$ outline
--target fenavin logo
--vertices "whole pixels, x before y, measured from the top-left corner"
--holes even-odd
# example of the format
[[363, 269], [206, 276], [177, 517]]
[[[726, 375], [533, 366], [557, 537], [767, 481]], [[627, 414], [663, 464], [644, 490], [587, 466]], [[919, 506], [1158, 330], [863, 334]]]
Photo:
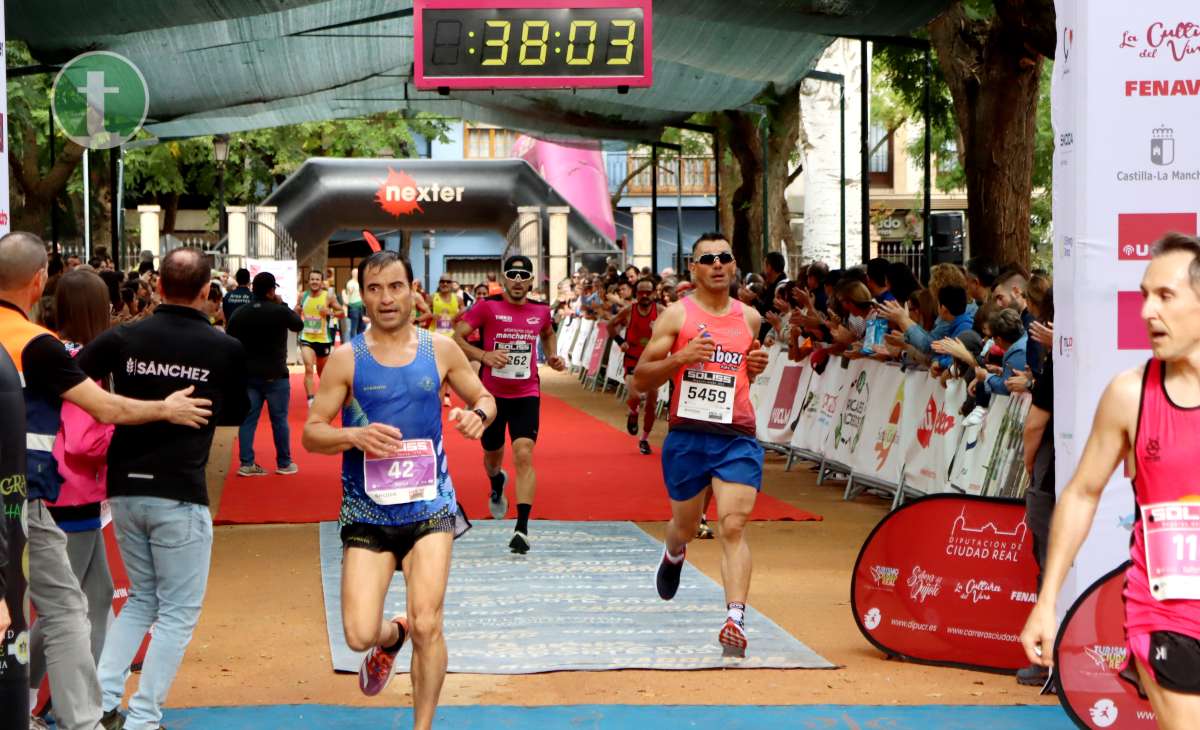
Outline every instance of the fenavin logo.
[[145, 120], [148, 112], [148, 89], [144, 76], [133, 62], [121, 55], [106, 51], [84, 53], [73, 59], [62, 68], [55, 79], [51, 95], [52, 112], [58, 126], [68, 138], [81, 146], [91, 149], [108, 149], [122, 145], [136, 134]]

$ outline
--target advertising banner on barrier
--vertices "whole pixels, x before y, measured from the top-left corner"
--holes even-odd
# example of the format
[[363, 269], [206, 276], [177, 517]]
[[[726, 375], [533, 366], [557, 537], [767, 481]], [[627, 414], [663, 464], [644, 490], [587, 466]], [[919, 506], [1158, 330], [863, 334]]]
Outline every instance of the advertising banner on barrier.
[[961, 379], [952, 379], [944, 388], [925, 373], [920, 373], [927, 382], [928, 395], [922, 399], [921, 418], [916, 422], [915, 437], [908, 450], [904, 468], [905, 486], [929, 494], [946, 491], [950, 467], [962, 427], [960, 411], [966, 396], [966, 387]]
[[569, 361], [571, 351], [574, 343], [574, 339], [578, 328], [579, 319], [572, 317], [564, 321], [560, 326], [556, 341], [557, 353], [565, 361]]
[[585, 364], [584, 359], [585, 355], [593, 340], [596, 330], [596, 321], [592, 320], [581, 320], [581, 325], [570, 354], [570, 367], [581, 367]]
[[997, 443], [999, 431], [1008, 407], [1010, 396], [992, 396], [982, 419], [971, 419], [974, 423], [965, 426], [957, 448], [951, 470], [950, 482], [957, 489], [968, 494], [981, 494], [987, 472], [987, 467]]
[[767, 428], [775, 398], [775, 393], [779, 385], [778, 378], [783, 368], [788, 362], [785, 349], [776, 343], [769, 350], [768, 366], [755, 380], [750, 386], [749, 391], [750, 398], [756, 414], [756, 434], [758, 439], [762, 441], [768, 441]]
[[602, 362], [605, 349], [609, 342], [606, 322], [598, 322], [596, 326], [596, 332], [591, 346], [590, 355], [588, 359], [587, 371], [588, 377], [594, 377], [598, 374]]
[[1133, 684], [1119, 677], [1118, 672], [1128, 656], [1124, 632], [1124, 606], [1122, 595], [1126, 563], [1104, 576], [1083, 592], [1067, 613], [1056, 640], [1054, 659], [1059, 675], [1059, 701], [1079, 727], [1101, 729], [1143, 728], [1149, 730], [1158, 727], [1149, 702], [1140, 698]]
[[941, 494], [910, 501], [884, 517], [867, 539], [859, 553], [852, 577], [852, 608], [857, 625], [866, 638], [885, 653], [927, 663], [995, 670], [1015, 670], [1028, 664], [1018, 638], [1037, 593], [1037, 569], [1021, 501]]
[[824, 374], [816, 372], [811, 367], [807, 391], [801, 401], [792, 439], [790, 443], [792, 449], [800, 451], [810, 456], [819, 456], [821, 439], [818, 430], [818, 422], [821, 412], [821, 406], [828, 383], [827, 381], [830, 371], [828, 366]]
[[605, 375], [606, 381], [614, 381], [618, 383], [624, 382], [625, 373], [624, 370], [624, 354], [615, 342], [611, 342], [607, 358], [605, 370]]
[[862, 426], [868, 409], [871, 393], [869, 378], [866, 369], [872, 361], [857, 359], [852, 361], [846, 372], [846, 383], [844, 403], [834, 425], [831, 437], [827, 444], [826, 459], [846, 467], [850, 467], [854, 452], [858, 448], [862, 433]]
[[850, 362], [840, 357], [831, 357], [827, 363], [822, 379], [822, 390], [814, 431], [811, 435], [812, 450], [816, 453], [825, 456], [829, 454], [833, 445], [833, 431], [845, 404]]
[[771, 443], [783, 445], [789, 444], [797, 424], [796, 416], [803, 402], [812, 368], [805, 364], [788, 362], [782, 367], [778, 379], [778, 386], [775, 390], [775, 396], [772, 402], [766, 430], [767, 440]]
[[849, 464], [856, 478], [861, 476], [890, 485], [898, 485], [905, 451], [904, 436], [901, 419], [905, 397], [905, 375], [898, 366], [869, 361], [865, 365], [871, 399], [861, 429], [860, 443], [854, 451]]

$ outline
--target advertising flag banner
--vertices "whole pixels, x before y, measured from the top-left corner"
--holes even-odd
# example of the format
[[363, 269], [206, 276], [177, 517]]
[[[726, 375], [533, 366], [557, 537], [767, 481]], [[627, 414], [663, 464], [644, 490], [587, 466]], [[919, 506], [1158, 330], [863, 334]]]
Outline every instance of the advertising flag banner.
[[1148, 700], [1141, 699], [1132, 683], [1119, 677], [1119, 671], [1126, 661], [1128, 652], [1124, 632], [1124, 606], [1122, 595], [1126, 562], [1104, 576], [1082, 593], [1067, 613], [1059, 632], [1055, 647], [1054, 660], [1059, 672], [1059, 701], [1078, 726], [1085, 728], [1142, 728], [1152, 730], [1158, 726]]
[[811, 368], [805, 364], [788, 362], [781, 370], [774, 399], [771, 405], [767, 428], [768, 442], [785, 445], [790, 443], [798, 421], [797, 416], [807, 390]]
[[1015, 670], [1028, 664], [1018, 637], [1037, 594], [1037, 569], [1032, 550], [1032, 537], [1024, 522], [1024, 501], [942, 494], [911, 500], [883, 518], [863, 544], [852, 575], [852, 608], [856, 623], [867, 640], [887, 654], [927, 663], [993, 670]]
[[852, 454], [850, 464], [855, 477], [863, 476], [888, 485], [898, 485], [906, 447], [904, 443], [905, 435], [901, 421], [905, 398], [905, 375], [898, 366], [870, 361], [864, 367], [872, 398], [861, 427], [860, 442]]
[[[1054, 435], [1056, 450], [1056, 488], [1062, 491], [1074, 471], [1090, 431], [1094, 413], [1104, 388], [1118, 373], [1139, 366], [1151, 356], [1145, 326], [1140, 320], [1140, 284], [1154, 243], [1169, 232], [1195, 234], [1200, 206], [1200, 138], [1195, 121], [1200, 92], [1200, 44], [1196, 31], [1195, 0], [1160, 0], [1149, 4], [1056, 0], [1057, 41], [1051, 105], [1055, 144], [1054, 164], [1055, 384]], [[1063, 590], [1060, 612], [1087, 586], [1127, 559], [1134, 503], [1128, 481], [1118, 473], [1101, 498], [1092, 528]]]

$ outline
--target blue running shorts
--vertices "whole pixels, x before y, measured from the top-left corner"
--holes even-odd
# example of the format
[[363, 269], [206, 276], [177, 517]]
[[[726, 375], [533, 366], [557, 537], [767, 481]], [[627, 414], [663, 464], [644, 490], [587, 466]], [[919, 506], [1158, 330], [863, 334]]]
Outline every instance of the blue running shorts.
[[663, 476], [670, 498], [675, 501], [687, 501], [702, 493], [715, 477], [727, 482], [751, 486], [761, 491], [764, 450], [755, 438], [742, 435], [712, 434], [672, 429], [665, 440], [662, 451]]

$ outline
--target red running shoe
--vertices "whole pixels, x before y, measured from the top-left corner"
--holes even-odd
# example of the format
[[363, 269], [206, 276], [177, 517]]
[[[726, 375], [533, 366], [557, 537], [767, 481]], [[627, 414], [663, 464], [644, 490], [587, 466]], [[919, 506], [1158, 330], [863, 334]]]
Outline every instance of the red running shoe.
[[407, 637], [408, 629], [405, 617], [401, 616], [391, 620], [399, 626], [400, 638], [400, 646], [394, 651], [388, 651], [379, 646], [374, 647], [364, 658], [359, 671], [359, 685], [362, 692], [368, 696], [374, 696], [378, 694], [387, 686], [395, 672], [395, 659]]
[[723, 656], [744, 658], [748, 642], [743, 626], [728, 617], [719, 635], [719, 641], [723, 650]]

